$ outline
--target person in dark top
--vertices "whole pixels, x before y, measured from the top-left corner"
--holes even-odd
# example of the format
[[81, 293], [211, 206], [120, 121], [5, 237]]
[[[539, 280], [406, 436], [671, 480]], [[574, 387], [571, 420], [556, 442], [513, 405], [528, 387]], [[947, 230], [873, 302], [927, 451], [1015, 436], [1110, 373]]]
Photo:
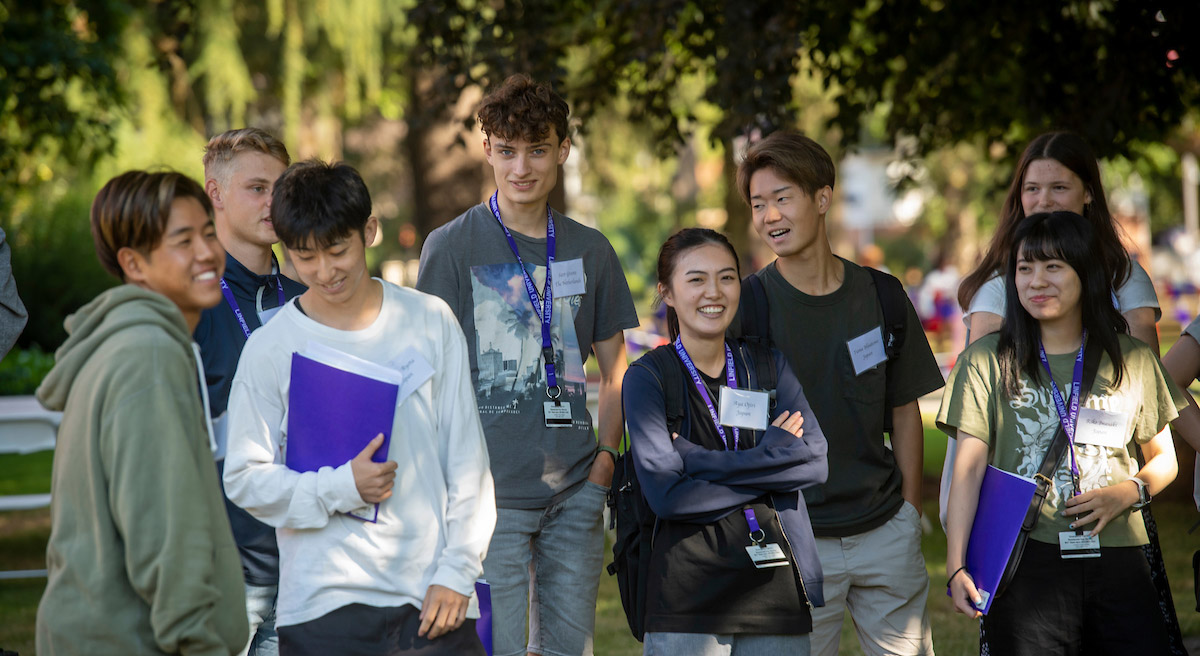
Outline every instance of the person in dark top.
[[[208, 143], [204, 157], [206, 194], [212, 202], [217, 236], [227, 252], [225, 272], [220, 284], [224, 301], [202, 313], [193, 337], [200, 347], [206, 375], [207, 399], [217, 444], [215, 458], [223, 471], [227, 434], [226, 413], [231, 385], [244, 346], [251, 332], [263, 325], [290, 299], [303, 293], [307, 287], [280, 274], [280, 268], [271, 248], [278, 241], [271, 218], [271, 200], [274, 183], [291, 162], [285, 146], [271, 134], [256, 128], [246, 128], [215, 135]], [[226, 499], [226, 505], [243, 566], [248, 611], [252, 640], [243, 653], [272, 656], [277, 653], [277, 639], [274, 628], [274, 614], [278, 580], [278, 552], [275, 531]]]
[[837, 656], [845, 612], [849, 610], [861, 648], [868, 654], [933, 655], [933, 644], [927, 605], [929, 580], [922, 551], [920, 514], [924, 436], [917, 399], [942, 387], [943, 379], [911, 302], [903, 295], [895, 302], [902, 308], [895, 321], [886, 317], [875, 274], [832, 252], [825, 223], [834, 199], [835, 168], [828, 152], [811, 138], [780, 130], [751, 146], [737, 170], [738, 189], [750, 208], [753, 228], [778, 258], [756, 273], [767, 299], [769, 332], [773, 345], [783, 353], [803, 386], [829, 443], [829, 481], [804, 490], [825, 577], [826, 606], [813, 612], [812, 652], [824, 656]]
[[[827, 479], [826, 441], [797, 379], [780, 353], [773, 352], [778, 403], [774, 408], [766, 392], [754, 389], [763, 376], [745, 342], [725, 339], [725, 333], [736, 312], [741, 291], [737, 255], [727, 239], [715, 231], [693, 228], [677, 232], [662, 247], [658, 262], [658, 291], [667, 308], [672, 344], [663, 345], [682, 372], [672, 378], [659, 369], [660, 359], [648, 354], [627, 370], [623, 386], [623, 400], [635, 468], [647, 502], [658, 516], [647, 583], [645, 654], [727, 654], [733, 652], [808, 654], [812, 607], [824, 605], [821, 566], [801, 489]], [[687, 389], [683, 421], [676, 433], [668, 427], [663, 381], [683, 381]]]

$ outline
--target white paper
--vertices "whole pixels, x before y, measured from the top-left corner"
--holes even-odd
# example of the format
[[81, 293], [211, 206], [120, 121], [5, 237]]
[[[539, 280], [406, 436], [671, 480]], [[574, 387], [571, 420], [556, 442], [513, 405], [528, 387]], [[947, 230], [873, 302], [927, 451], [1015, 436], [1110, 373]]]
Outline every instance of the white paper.
[[311, 359], [326, 365], [381, 381], [398, 385], [402, 385], [404, 381], [401, 372], [396, 369], [369, 361], [333, 348], [322, 343], [310, 340], [302, 354]]
[[856, 376], [886, 361], [887, 359], [881, 328], [875, 327], [866, 333], [847, 342]]
[[586, 280], [581, 257], [572, 260], [556, 261], [551, 264], [552, 291], [555, 298], [562, 298], [586, 294]]
[[1075, 438], [1075, 443], [1115, 448], [1124, 448], [1131, 434], [1128, 429], [1129, 421], [1128, 413], [1109, 412], [1091, 408], [1080, 408], [1077, 423]]
[[768, 392], [737, 389], [721, 385], [719, 392], [719, 420], [722, 425], [755, 430], [767, 430], [769, 415], [769, 396]]

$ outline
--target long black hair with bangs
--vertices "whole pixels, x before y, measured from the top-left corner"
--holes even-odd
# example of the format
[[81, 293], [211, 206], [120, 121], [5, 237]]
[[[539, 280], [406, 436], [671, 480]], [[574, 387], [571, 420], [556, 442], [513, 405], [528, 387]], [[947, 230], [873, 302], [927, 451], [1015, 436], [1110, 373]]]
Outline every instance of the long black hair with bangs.
[[1118, 336], [1128, 330], [1127, 322], [1113, 303], [1112, 276], [1099, 252], [1095, 231], [1088, 220], [1073, 212], [1057, 211], [1032, 215], [1023, 219], [1017, 227], [1007, 261], [1005, 273], [1006, 293], [1006, 319], [999, 334], [998, 353], [1004, 391], [1011, 396], [1017, 394], [1021, 371], [1039, 385], [1042, 381], [1039, 348], [1041, 336], [1039, 323], [1021, 304], [1015, 280], [1018, 259], [1041, 261], [1057, 259], [1067, 263], [1080, 279], [1081, 291], [1079, 302], [1082, 312], [1082, 326], [1088, 331], [1089, 354], [1098, 347], [1108, 354], [1115, 371], [1112, 387], [1120, 386], [1125, 369]]

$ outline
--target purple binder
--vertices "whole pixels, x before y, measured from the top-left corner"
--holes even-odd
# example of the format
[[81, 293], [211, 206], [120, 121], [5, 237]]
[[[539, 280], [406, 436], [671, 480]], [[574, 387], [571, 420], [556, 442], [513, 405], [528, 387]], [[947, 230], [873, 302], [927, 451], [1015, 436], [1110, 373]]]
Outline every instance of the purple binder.
[[976, 513], [966, 551], [966, 568], [973, 578], [982, 600], [981, 612], [985, 614], [989, 612], [996, 591], [1011, 555], [1036, 488], [1036, 483], [1032, 480], [989, 465], [982, 480]]
[[[285, 464], [294, 471], [305, 472], [314, 471], [326, 466], [339, 467], [355, 457], [379, 432], [384, 435], [383, 443], [371, 459], [381, 463], [387, 460], [399, 386], [394, 384], [335, 368], [294, 352], [292, 360], [289, 395], [287, 452]], [[379, 504], [375, 505], [371, 521], [377, 518]]]

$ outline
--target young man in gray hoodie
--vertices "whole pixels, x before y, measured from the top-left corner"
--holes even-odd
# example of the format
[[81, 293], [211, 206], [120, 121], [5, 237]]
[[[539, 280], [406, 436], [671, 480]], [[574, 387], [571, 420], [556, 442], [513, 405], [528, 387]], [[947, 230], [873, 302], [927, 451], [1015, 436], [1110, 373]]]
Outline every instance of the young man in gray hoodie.
[[239, 652], [249, 639], [241, 568], [212, 461], [212, 432], [199, 390], [205, 389], [198, 350], [190, 338], [202, 310], [218, 303], [225, 255], [216, 237], [210, 204], [199, 184], [177, 173], [131, 171], [109, 181], [96, 197], [91, 210], [91, 227], [100, 263], [125, 284], [106, 291], [65, 320], [69, 337], [56, 354], [56, 365], [37, 391], [43, 406], [63, 413], [52, 473], [52, 522], [48, 550], [48, 583], [37, 612], [37, 652], [44, 655], [105, 652], [127, 654], [230, 654]]

